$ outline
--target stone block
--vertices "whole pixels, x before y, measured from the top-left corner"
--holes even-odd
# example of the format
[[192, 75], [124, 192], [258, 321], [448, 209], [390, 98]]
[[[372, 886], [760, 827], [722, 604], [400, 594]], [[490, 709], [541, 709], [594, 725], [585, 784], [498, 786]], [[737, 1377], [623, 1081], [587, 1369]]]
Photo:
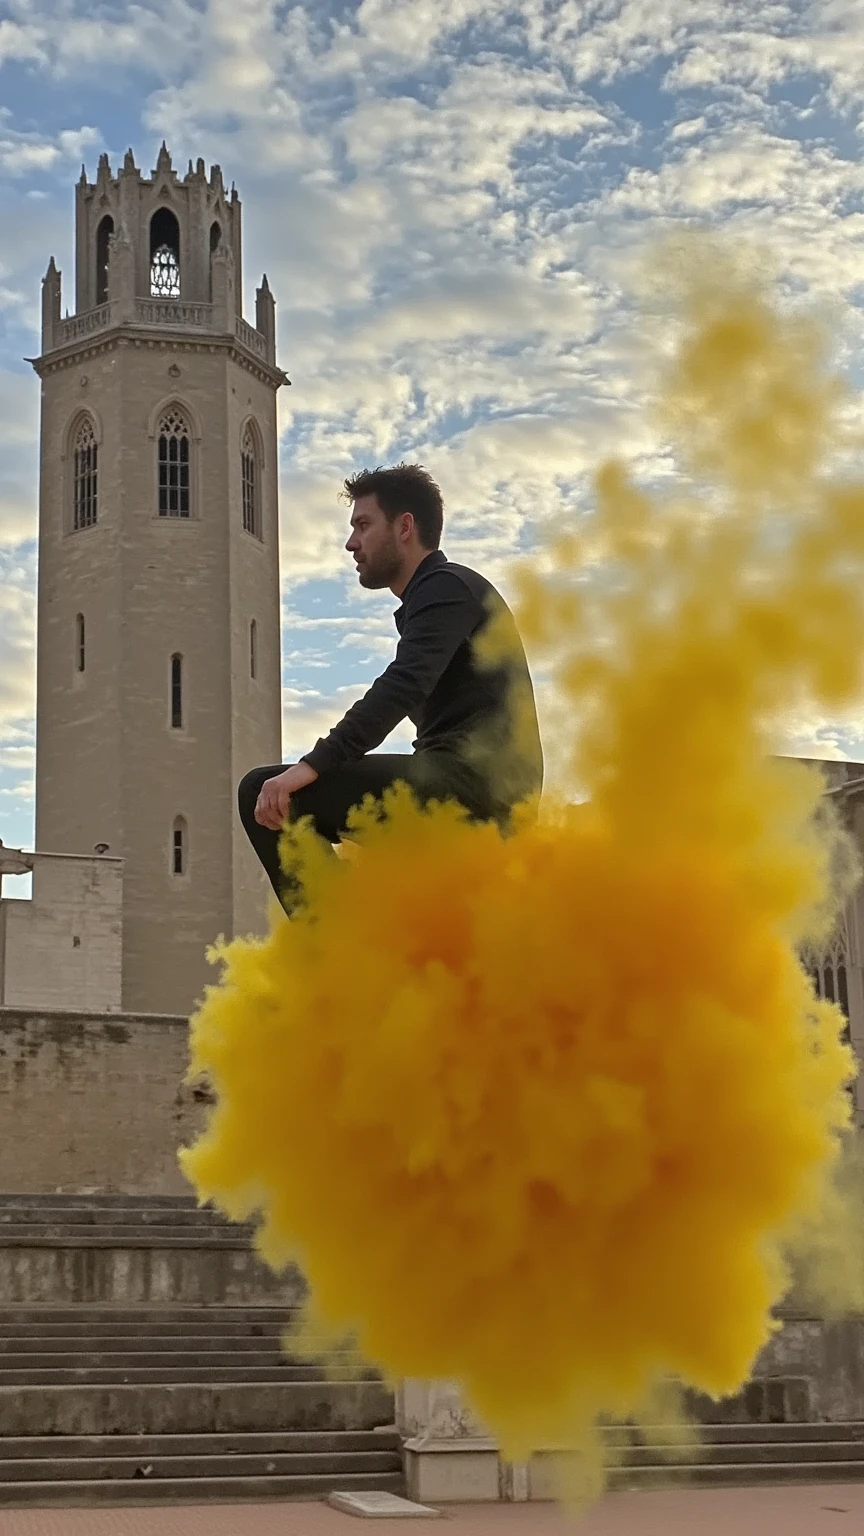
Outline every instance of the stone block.
[[435, 1504], [497, 1502], [501, 1496], [498, 1452], [494, 1442], [471, 1438], [434, 1441], [419, 1439], [406, 1441], [404, 1448], [406, 1488], [409, 1498], [417, 1502]]

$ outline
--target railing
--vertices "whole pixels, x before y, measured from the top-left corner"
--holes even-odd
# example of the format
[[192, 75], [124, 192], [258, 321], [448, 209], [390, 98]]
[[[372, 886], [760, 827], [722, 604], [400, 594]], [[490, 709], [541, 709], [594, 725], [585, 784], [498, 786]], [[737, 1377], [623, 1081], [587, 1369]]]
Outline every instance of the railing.
[[213, 330], [213, 308], [212, 304], [196, 303], [186, 303], [178, 300], [154, 299], [136, 299], [136, 320], [138, 324], [165, 326], [176, 328], [207, 330]]
[[[137, 298], [135, 302], [135, 323], [139, 325], [214, 332], [214, 308], [212, 304], [183, 302], [176, 300]], [[107, 303], [62, 321], [55, 335], [55, 347], [61, 347], [109, 328], [112, 323], [112, 303]], [[264, 335], [242, 317], [236, 317], [235, 336], [246, 349], [267, 362], [267, 344]]]
[[245, 320], [239, 317], [236, 321], [236, 338], [247, 348], [266, 361], [266, 341], [264, 336]]
[[106, 303], [83, 313], [61, 321], [56, 336], [55, 345], [59, 347], [72, 343], [91, 334], [108, 328], [111, 323], [111, 303]]

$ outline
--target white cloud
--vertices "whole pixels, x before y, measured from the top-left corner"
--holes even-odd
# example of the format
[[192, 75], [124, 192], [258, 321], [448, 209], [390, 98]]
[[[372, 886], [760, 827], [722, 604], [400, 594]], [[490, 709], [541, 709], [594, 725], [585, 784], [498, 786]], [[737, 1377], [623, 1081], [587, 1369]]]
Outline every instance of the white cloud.
[[21, 24], [7, 17], [0, 21], [0, 66], [9, 60], [47, 62], [42, 40], [44, 35], [40, 28]]
[[678, 123], [673, 127], [669, 136], [671, 142], [678, 142], [682, 140], [697, 137], [705, 132], [707, 127], [707, 120], [703, 115], [694, 119], [689, 119]]
[[28, 560], [12, 558], [0, 559], [0, 739], [15, 747], [21, 746], [21, 733], [32, 718], [35, 706], [35, 556]]
[[[353, 703], [363, 696], [374, 679], [373, 673], [364, 684], [343, 686], [328, 694], [310, 689], [283, 688], [283, 757], [286, 762], [295, 760], [308, 751], [338, 723]], [[379, 750], [402, 751], [409, 748], [415, 733], [409, 721], [395, 730]]]
[[45, 137], [35, 133], [15, 133], [10, 130], [0, 131], [0, 168], [10, 176], [23, 177], [35, 172], [45, 172], [55, 169], [63, 159], [75, 164], [90, 150], [101, 142], [100, 130], [88, 125], [77, 129], [62, 130], [55, 136]]
[[[125, 143], [166, 136], [178, 165], [204, 151], [237, 180], [244, 203], [244, 267], [255, 279], [265, 266], [280, 308], [279, 352], [294, 384], [280, 393], [282, 568], [286, 592], [286, 727], [298, 752], [339, 718], [357, 690], [339, 688], [346, 659], [369, 658], [370, 680], [396, 639], [385, 603], [359, 591], [343, 549], [349, 512], [337, 496], [347, 473], [404, 458], [426, 464], [443, 488], [448, 553], [479, 565], [507, 591], [508, 566], [532, 528], [586, 504], [593, 466], [615, 449], [648, 477], [671, 469], [641, 408], [646, 386], [645, 360], [627, 334], [635, 271], [646, 241], [679, 223], [714, 222], [751, 239], [786, 280], [835, 309], [847, 351], [864, 339], [858, 302], [863, 269], [864, 170], [829, 134], [808, 141], [802, 119], [767, 101], [765, 86], [808, 75], [813, 101], [861, 103], [864, 15], [855, 3], [761, 5], [758, 0], [564, 0], [550, 7], [541, 0], [366, 0], [349, 10], [263, 0], [163, 0], [85, 8], [82, 0], [12, 0], [0, 29], [0, 60], [51, 84], [57, 119], [74, 125], [79, 113], [61, 109], [91, 83], [135, 88], [98, 127], [39, 128], [38, 96], [24, 132], [0, 112], [0, 166], [8, 171], [0, 215], [0, 310], [7, 324], [36, 333], [41, 275], [53, 250], [64, 267], [65, 301], [73, 294], [70, 167], [117, 132]], [[0, 543], [15, 548], [34, 531], [38, 386], [17, 371], [0, 374]], [[22, 567], [20, 607], [3, 610], [3, 630], [17, 639], [1, 658], [13, 681], [0, 713], [31, 710], [32, 620], [28, 567]], [[298, 613], [294, 604], [304, 581], [338, 578], [346, 609], [322, 619]], [[663, 72], [667, 124], [627, 103], [628, 80], [644, 69]], [[295, 684], [305, 668], [330, 672], [320, 691]], [[840, 752], [830, 726], [800, 728]]]

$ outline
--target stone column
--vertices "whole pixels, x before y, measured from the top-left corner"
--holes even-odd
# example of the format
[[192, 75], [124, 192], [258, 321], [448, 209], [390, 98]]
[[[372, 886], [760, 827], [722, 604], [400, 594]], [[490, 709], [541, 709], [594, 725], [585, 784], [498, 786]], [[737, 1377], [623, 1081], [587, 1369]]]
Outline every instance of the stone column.
[[212, 321], [214, 331], [220, 334], [234, 334], [236, 313], [234, 260], [230, 248], [223, 241], [212, 255]]
[[108, 292], [111, 309], [111, 325], [133, 324], [136, 318], [135, 255], [126, 227], [122, 225], [109, 238]]
[[42, 281], [42, 318], [41, 349], [43, 354], [50, 352], [58, 342], [61, 322], [61, 275], [52, 256], [45, 276]]

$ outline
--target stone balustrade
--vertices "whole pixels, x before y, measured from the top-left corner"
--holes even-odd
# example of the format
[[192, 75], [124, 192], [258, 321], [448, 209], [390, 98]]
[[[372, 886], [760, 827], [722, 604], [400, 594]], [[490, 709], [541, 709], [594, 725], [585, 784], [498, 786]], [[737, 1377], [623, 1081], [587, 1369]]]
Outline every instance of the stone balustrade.
[[138, 324], [184, 329], [192, 329], [210, 331], [214, 329], [213, 320], [214, 305], [202, 303], [189, 303], [181, 300], [150, 298], [140, 299], [136, 300], [135, 318]]
[[81, 314], [73, 316], [61, 321], [56, 339], [56, 346], [64, 346], [75, 342], [92, 334], [109, 328], [111, 324], [112, 307], [109, 302]]
[[266, 359], [266, 344], [265, 337], [247, 321], [241, 317], [237, 317], [235, 331], [238, 340], [248, 349], [263, 359]]
[[[216, 306], [208, 303], [191, 303], [180, 300], [156, 298], [136, 298], [133, 323], [137, 326], [195, 331], [222, 335], [222, 327], [217, 323]], [[117, 324], [126, 323], [126, 317], [116, 313], [118, 306], [109, 302], [61, 321], [53, 336], [53, 348], [61, 348], [108, 329]], [[261, 359], [267, 361], [266, 337], [239, 315], [234, 323], [234, 334], [241, 345]]]

